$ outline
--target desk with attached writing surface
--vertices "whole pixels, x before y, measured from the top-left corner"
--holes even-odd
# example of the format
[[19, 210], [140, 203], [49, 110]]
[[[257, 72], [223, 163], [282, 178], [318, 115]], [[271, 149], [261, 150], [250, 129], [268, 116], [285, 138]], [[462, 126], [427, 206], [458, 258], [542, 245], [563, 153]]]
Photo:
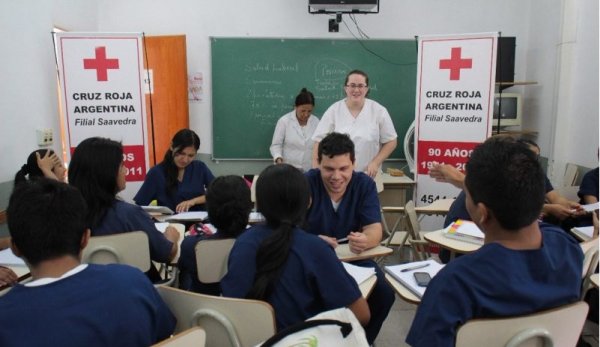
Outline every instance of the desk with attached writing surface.
[[431, 243], [439, 245], [439, 246], [448, 250], [451, 252], [451, 258], [453, 258], [456, 253], [470, 253], [475, 251], [479, 249], [481, 245], [476, 244], [455, 239], [444, 236], [444, 232], [442, 228], [441, 230], [433, 231], [428, 233], [424, 233], [423, 236], [425, 240]]
[[392, 226], [396, 219], [395, 218], [393, 208], [402, 208], [401, 214], [402, 213], [407, 200], [412, 199], [413, 188], [416, 184], [414, 180], [406, 176], [392, 176], [386, 173], [381, 174], [383, 185], [383, 190], [378, 194], [381, 206], [390, 208], [389, 213], [384, 210], [383, 216], [388, 226]]
[[336, 254], [341, 261], [349, 262], [366, 259], [377, 258], [385, 256], [390, 254], [394, 251], [391, 248], [379, 245], [358, 254], [353, 253], [350, 249], [349, 244], [340, 244], [335, 249]]
[[392, 276], [386, 272], [385, 277], [387, 281], [392, 287], [396, 293], [400, 296], [400, 298], [407, 302], [415, 304], [420, 304], [421, 299], [413, 293], [404, 285], [398, 281]]

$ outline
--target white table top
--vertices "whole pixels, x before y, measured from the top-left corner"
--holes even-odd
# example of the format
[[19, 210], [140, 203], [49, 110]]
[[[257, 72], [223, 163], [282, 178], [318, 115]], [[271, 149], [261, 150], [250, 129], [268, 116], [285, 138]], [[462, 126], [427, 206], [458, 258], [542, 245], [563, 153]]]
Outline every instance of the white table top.
[[440, 199], [436, 200], [432, 203], [426, 206], [415, 207], [415, 211], [419, 214], [434, 215], [444, 215], [448, 214], [450, 208], [455, 199], [451, 198], [452, 199]]
[[382, 178], [384, 186], [385, 185], [406, 185], [411, 186], [415, 184], [415, 181], [410, 178], [411, 177], [405, 176], [392, 176], [387, 173], [382, 173]]
[[367, 250], [359, 254], [352, 253], [349, 248], [349, 244], [342, 244], [335, 248], [336, 254], [340, 260], [345, 261], [353, 261], [365, 259], [374, 258], [387, 255], [392, 253], [394, 249], [379, 245], [373, 248]]
[[418, 297], [405, 286], [394, 278], [386, 272], [385, 277], [388, 282], [400, 297], [405, 301], [415, 304], [420, 304], [420, 298]]
[[423, 233], [423, 237], [429, 242], [436, 244], [453, 252], [464, 253], [470, 253], [475, 251], [481, 247], [481, 245], [479, 245], [447, 237], [443, 235], [443, 230], [438, 230], [427, 233]]

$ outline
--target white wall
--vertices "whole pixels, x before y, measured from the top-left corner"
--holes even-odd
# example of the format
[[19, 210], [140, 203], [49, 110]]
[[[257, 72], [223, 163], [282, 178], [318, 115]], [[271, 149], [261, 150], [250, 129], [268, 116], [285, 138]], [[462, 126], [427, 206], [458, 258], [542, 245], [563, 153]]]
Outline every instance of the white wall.
[[[307, 0], [169, 0], [90, 0], [18, 1], [0, 0], [0, 45], [4, 48], [0, 60], [0, 75], [5, 83], [1, 84], [0, 119], [2, 126], [0, 144], [5, 149], [3, 164], [0, 168], [0, 182], [11, 180], [27, 155], [35, 148], [35, 128], [52, 127], [58, 135], [58, 125], [54, 58], [50, 33], [53, 25], [72, 31], [142, 31], [149, 35], [183, 34], [187, 35], [188, 72], [203, 72], [205, 77], [205, 102], [190, 104], [190, 125], [202, 138], [201, 153], [212, 152], [210, 87], [211, 81], [209, 36], [353, 38], [346, 25], [356, 34], [356, 28], [346, 15], [338, 33], [327, 33], [328, 15], [308, 15]], [[598, 8], [597, 0], [516, 0], [494, 1], [468, 0], [421, 0], [415, 1], [381, 0], [380, 14], [356, 15], [361, 28], [372, 38], [409, 39], [422, 34], [501, 31], [503, 36], [517, 36], [516, 80], [538, 80], [538, 85], [516, 90], [526, 92], [526, 127], [539, 131], [539, 140], [544, 155], [550, 155], [553, 149], [552, 140], [555, 136], [552, 122], [557, 105], [553, 102], [558, 69], [557, 46], [561, 36], [562, 5], [564, 1], [576, 1], [582, 4], [573, 24], [579, 28], [575, 50], [580, 58], [572, 73], [573, 85], [582, 90], [575, 95], [567, 110], [575, 123], [582, 119], [570, 133], [579, 132], [578, 136], [593, 139], [597, 148], [598, 128]], [[581, 143], [570, 142], [564, 156], [570, 159], [581, 153]], [[596, 159], [595, 152], [588, 158], [576, 158], [580, 164], [589, 166]], [[595, 125], [589, 128], [586, 123], [595, 121]], [[591, 43], [596, 44], [586, 48], [578, 48]]]

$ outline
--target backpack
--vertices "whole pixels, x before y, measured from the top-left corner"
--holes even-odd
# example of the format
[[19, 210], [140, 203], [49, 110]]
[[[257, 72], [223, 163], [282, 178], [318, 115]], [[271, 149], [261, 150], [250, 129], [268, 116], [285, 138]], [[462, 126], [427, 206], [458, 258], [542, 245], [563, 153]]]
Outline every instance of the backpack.
[[255, 347], [303, 347], [338, 346], [359, 347], [368, 346], [368, 344], [364, 330], [352, 312], [347, 308], [341, 308], [323, 312], [307, 320], [288, 327], [280, 331], [270, 338]]

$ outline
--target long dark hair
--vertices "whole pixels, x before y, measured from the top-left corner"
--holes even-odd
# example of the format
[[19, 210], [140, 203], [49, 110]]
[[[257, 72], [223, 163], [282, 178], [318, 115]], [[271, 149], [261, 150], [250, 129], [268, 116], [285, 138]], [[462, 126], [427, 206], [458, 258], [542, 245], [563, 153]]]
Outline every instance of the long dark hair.
[[300, 92], [296, 97], [295, 102], [295, 106], [307, 105], [309, 104], [314, 106], [315, 104], [315, 99], [313, 93], [307, 90], [307, 88], [302, 88]]
[[40, 157], [44, 157], [49, 150], [51, 155], [55, 152], [50, 149], [41, 149], [32, 152], [28, 157], [27, 161], [15, 175], [14, 182], [15, 185], [27, 181], [27, 179], [32, 179], [37, 178], [44, 177], [44, 175], [37, 163], [36, 153], [40, 153]]
[[177, 189], [178, 181], [177, 179], [178, 175], [178, 169], [174, 162], [174, 155], [180, 152], [185, 148], [190, 147], [194, 147], [197, 152], [200, 146], [200, 139], [196, 133], [189, 129], [181, 129], [172, 138], [170, 147], [166, 152], [163, 159], [162, 164], [164, 166], [166, 173], [166, 190], [170, 195], [174, 195]]
[[219, 234], [229, 237], [235, 238], [245, 230], [249, 219], [249, 214], [253, 206], [250, 189], [242, 177], [234, 175], [219, 176], [211, 182], [206, 192], [206, 204], [209, 220], [218, 230]]
[[97, 227], [105, 216], [107, 210], [114, 204], [118, 190], [117, 180], [121, 164], [123, 160], [123, 151], [122, 144], [107, 138], [93, 137], [81, 142], [76, 148], [72, 156], [68, 172], [69, 183], [79, 189], [83, 196], [88, 206], [88, 212], [86, 218], [87, 226], [91, 228]]
[[256, 271], [253, 286], [247, 294], [247, 298], [266, 300], [272, 292], [288, 257], [292, 242], [292, 232], [295, 226], [302, 224], [309, 204], [310, 194], [307, 180], [299, 170], [288, 164], [270, 165], [263, 170], [258, 179], [256, 187], [256, 194], [257, 208], [264, 216], [268, 225], [273, 231], [259, 246], [256, 256]]

